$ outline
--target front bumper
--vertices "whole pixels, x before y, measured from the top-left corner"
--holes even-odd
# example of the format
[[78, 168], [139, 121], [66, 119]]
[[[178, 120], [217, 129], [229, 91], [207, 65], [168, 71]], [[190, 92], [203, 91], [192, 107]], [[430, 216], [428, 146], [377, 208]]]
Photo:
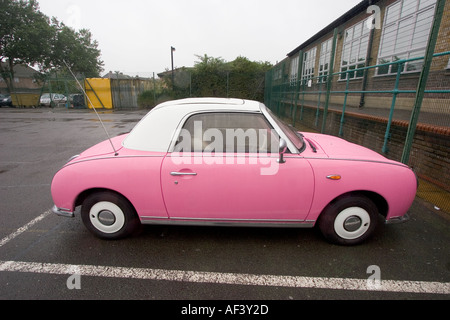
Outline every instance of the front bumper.
[[394, 217], [390, 219], [386, 220], [385, 219], [385, 224], [389, 225], [392, 224], [397, 224], [406, 222], [410, 220], [410, 216], [407, 212], [405, 215], [398, 217]]
[[52, 209], [52, 212], [57, 215], [60, 216], [72, 218], [74, 217], [74, 213], [67, 209], [59, 208], [55, 205], [54, 205]]

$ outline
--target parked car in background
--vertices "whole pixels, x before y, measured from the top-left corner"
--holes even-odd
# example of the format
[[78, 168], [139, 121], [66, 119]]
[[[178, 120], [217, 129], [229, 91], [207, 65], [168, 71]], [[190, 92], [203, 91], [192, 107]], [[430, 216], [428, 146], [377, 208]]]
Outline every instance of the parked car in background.
[[325, 238], [336, 244], [352, 245], [361, 243], [373, 233], [381, 215], [387, 224], [407, 221], [409, 209], [417, 192], [417, 179], [413, 171], [406, 165], [386, 158], [376, 152], [333, 136], [308, 132], [300, 133], [274, 115], [264, 104], [254, 101], [235, 99], [201, 98], [166, 102], [154, 108], [128, 133], [103, 142], [74, 157], [54, 176], [51, 187], [54, 202], [53, 213], [72, 218], [76, 207], [81, 206], [81, 217], [87, 229], [97, 236], [106, 239], [115, 239], [130, 235], [142, 224], [281, 227], [301, 228], [318, 226]]
[[64, 103], [67, 101], [67, 97], [66, 96], [62, 94], [58, 94], [54, 93], [53, 94], [45, 93], [46, 94], [42, 94], [40, 100], [40, 105], [43, 106], [51, 107], [52, 106], [56, 106], [59, 104]]
[[12, 100], [10, 95], [0, 94], [0, 107], [6, 106], [10, 106], [11, 108], [12, 104]]
[[86, 106], [85, 99], [83, 94], [70, 94], [69, 97], [70, 107], [73, 108], [86, 108]]

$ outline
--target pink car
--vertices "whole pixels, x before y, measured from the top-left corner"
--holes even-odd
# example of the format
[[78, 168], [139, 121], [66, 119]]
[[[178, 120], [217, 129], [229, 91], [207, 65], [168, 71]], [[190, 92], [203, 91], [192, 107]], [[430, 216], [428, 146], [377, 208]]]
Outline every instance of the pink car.
[[103, 142], [72, 158], [54, 177], [51, 190], [54, 202], [53, 212], [62, 216], [73, 217], [75, 208], [81, 205], [81, 217], [87, 228], [97, 236], [107, 239], [115, 239], [130, 235], [142, 224], [284, 227], [300, 228], [318, 226], [326, 238], [334, 243], [348, 245], [361, 243], [372, 234], [381, 214], [387, 223], [408, 221], [407, 212], [414, 200], [417, 189], [417, 179], [412, 170], [405, 165], [385, 158], [375, 152], [332, 136], [313, 133], [299, 133], [276, 117], [261, 103], [247, 100], [212, 98], [199, 98], [173, 101], [158, 105], [145, 116], [130, 133]]

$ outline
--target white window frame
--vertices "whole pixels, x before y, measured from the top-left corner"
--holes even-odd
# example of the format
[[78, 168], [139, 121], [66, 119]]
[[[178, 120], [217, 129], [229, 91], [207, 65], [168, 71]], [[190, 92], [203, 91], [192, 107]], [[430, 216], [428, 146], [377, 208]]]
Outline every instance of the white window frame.
[[[394, 3], [386, 7], [377, 63], [381, 64], [419, 57], [424, 57], [434, 19], [436, 0], [399, 0]], [[422, 71], [423, 59], [404, 63], [402, 73], [409, 73], [418, 72]], [[391, 65], [377, 68], [377, 75], [392, 75], [398, 73], [398, 64]]]
[[332, 44], [333, 38], [328, 39], [323, 42], [322, 41], [319, 59], [318, 79], [317, 81], [318, 83], [323, 82], [324, 84], [327, 80], [327, 77], [325, 77], [329, 75], [329, 69], [331, 60], [332, 48]]
[[291, 59], [290, 66], [290, 86], [295, 86], [297, 82], [298, 78], [299, 57], [299, 55], [298, 54], [297, 56]]
[[315, 47], [305, 52], [304, 53], [303, 60], [303, 64], [301, 81], [306, 84], [308, 81], [314, 77], [315, 71], [316, 56], [317, 48]]
[[[369, 48], [370, 32], [370, 28], [368, 28], [368, 20], [372, 21], [374, 17], [369, 17], [369, 18], [355, 24], [345, 30], [344, 35], [344, 42], [342, 50], [340, 71], [343, 72], [365, 67], [367, 60], [367, 52]], [[347, 76], [351, 79], [359, 79], [363, 78], [364, 72], [362, 69], [354, 72], [342, 73], [340, 76], [339, 80], [347, 80]]]

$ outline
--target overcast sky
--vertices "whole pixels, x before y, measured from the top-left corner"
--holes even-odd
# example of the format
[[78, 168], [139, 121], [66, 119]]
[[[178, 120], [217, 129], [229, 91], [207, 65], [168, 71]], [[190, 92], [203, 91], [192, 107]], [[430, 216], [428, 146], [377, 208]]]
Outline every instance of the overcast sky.
[[129, 75], [151, 76], [152, 72], [158, 73], [171, 68], [170, 48], [175, 46], [174, 59], [175, 67], [193, 66], [197, 60], [196, 55], [205, 55], [222, 58], [229, 62], [241, 55], [253, 61], [268, 61], [273, 64], [285, 58], [288, 53], [360, 2], [362, 0], [57, 0], [38, 0], [42, 12], [50, 17], [54, 17], [77, 30], [83, 28], [88, 28], [99, 43], [105, 71], [119, 71]]

